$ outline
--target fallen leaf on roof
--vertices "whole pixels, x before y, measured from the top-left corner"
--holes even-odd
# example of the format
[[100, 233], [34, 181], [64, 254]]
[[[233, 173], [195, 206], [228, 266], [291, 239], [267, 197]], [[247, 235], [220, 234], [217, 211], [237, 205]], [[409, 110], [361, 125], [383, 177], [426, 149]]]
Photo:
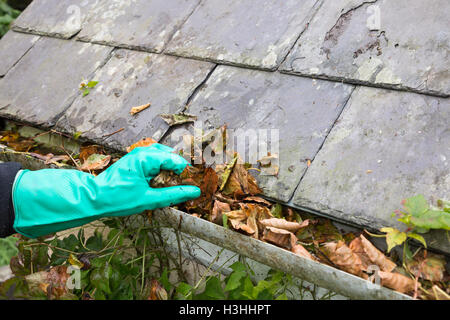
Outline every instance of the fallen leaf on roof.
[[292, 248], [291, 235], [293, 234], [290, 232], [285, 230], [272, 227], [267, 227], [264, 231], [263, 236], [263, 240], [281, 247], [291, 250]]
[[82, 146], [80, 150], [79, 159], [83, 161], [83, 162], [87, 160], [91, 155], [96, 154], [105, 154], [103, 147], [102, 147], [98, 145], [89, 145], [87, 146]]
[[245, 198], [241, 201], [248, 202], [254, 202], [260, 204], [262, 204], [268, 206], [272, 206], [272, 203], [260, 197], [254, 196], [250, 196]]
[[151, 104], [149, 102], [148, 104], [140, 105], [142, 106], [132, 107], [130, 110], [130, 114], [133, 115], [134, 115], [148, 108]]
[[270, 167], [272, 163], [278, 160], [278, 154], [273, 154], [273, 155], [269, 153], [267, 156], [265, 156], [259, 160], [257, 161], [260, 163], [261, 167]]
[[382, 271], [390, 272], [396, 268], [396, 264], [388, 258], [369, 241], [362, 235], [360, 235], [360, 238], [362, 246], [365, 252], [372, 262], [379, 266]]
[[5, 142], [12, 142], [18, 140], [20, 136], [19, 133], [14, 132], [10, 132], [6, 131], [2, 136], [0, 140], [0, 141]]
[[213, 209], [210, 216], [210, 221], [216, 224], [222, 224], [223, 220], [222, 216], [224, 212], [228, 212], [231, 211], [230, 205], [227, 203], [216, 200], [215, 199]]
[[406, 263], [407, 268], [415, 277], [418, 273], [421, 278], [426, 280], [433, 281], [442, 281], [444, 277], [446, 261], [444, 257], [436, 254], [427, 253], [425, 258], [423, 255], [416, 255], [413, 259], [409, 259]]
[[175, 186], [180, 184], [181, 183], [181, 179], [174, 172], [165, 170], [161, 170], [159, 174], [154, 178], [150, 181], [150, 186], [153, 188], [158, 188]]
[[216, 173], [212, 168], [209, 167], [204, 170], [203, 174], [199, 187], [201, 190], [201, 194], [199, 198], [192, 200], [187, 201], [185, 204], [188, 210], [193, 209], [198, 209], [202, 213], [207, 215], [212, 209], [212, 205], [213, 197], [218, 187], [218, 177]]
[[101, 170], [107, 167], [111, 159], [111, 155], [94, 154], [88, 157], [82, 165], [80, 170], [88, 172], [92, 171]]
[[311, 260], [316, 261], [318, 261], [300, 244], [294, 244], [292, 247], [291, 252], [293, 252], [295, 254]]
[[150, 296], [149, 294], [148, 300], [168, 300], [168, 295], [165, 289], [164, 288], [156, 279], [152, 279], [150, 283]]
[[399, 273], [395, 273], [380, 271], [378, 271], [378, 277], [379, 275], [381, 281], [381, 285], [393, 289], [402, 293], [406, 293], [414, 290], [415, 286], [415, 282], [414, 280], [403, 275]]
[[323, 247], [324, 251], [329, 259], [337, 266], [343, 270], [352, 274], [362, 277], [367, 278], [363, 272], [363, 267], [362, 262], [358, 255], [353, 252], [342, 240], [337, 242], [332, 242], [326, 243]]
[[222, 191], [225, 186], [226, 185], [231, 174], [238, 159], [237, 152], [234, 156], [233, 160], [225, 166], [221, 165], [216, 166], [216, 169], [218, 172], [220, 180], [220, 186], [219, 191]]
[[170, 126], [172, 126], [186, 123], [193, 122], [197, 120], [197, 116], [192, 115], [184, 113], [180, 113], [178, 114], [161, 114], [160, 117]]
[[268, 154], [268, 155], [259, 160], [258, 161], [261, 167], [261, 174], [265, 175], [276, 176], [277, 176], [279, 171], [278, 160], [278, 154]]
[[12, 141], [7, 143], [8, 147], [12, 148], [17, 151], [22, 152], [27, 152], [37, 145], [37, 144], [34, 140], [28, 139], [27, 140], [17, 141]]
[[246, 168], [242, 164], [236, 163], [222, 191], [224, 195], [230, 196], [235, 199], [240, 199], [246, 196], [251, 195], [256, 195], [262, 193], [262, 192], [257, 185], [255, 178], [250, 174], [248, 172]]
[[295, 233], [301, 229], [309, 225], [309, 220], [305, 220], [303, 223], [291, 222], [287, 221], [284, 219], [275, 218], [271, 218], [269, 219], [265, 219], [260, 221], [260, 223], [266, 227], [274, 227], [276, 228], [286, 230]]
[[151, 138], [145, 138], [133, 144], [129, 147], [127, 149], [128, 154], [130, 152], [134, 149], [138, 147], [148, 147], [155, 143], [157, 143], [157, 141]]
[[348, 246], [354, 253], [358, 255], [361, 260], [362, 264], [362, 269], [363, 271], [367, 271], [369, 266], [373, 264], [369, 257], [364, 250], [361, 240], [358, 236], [350, 242]]

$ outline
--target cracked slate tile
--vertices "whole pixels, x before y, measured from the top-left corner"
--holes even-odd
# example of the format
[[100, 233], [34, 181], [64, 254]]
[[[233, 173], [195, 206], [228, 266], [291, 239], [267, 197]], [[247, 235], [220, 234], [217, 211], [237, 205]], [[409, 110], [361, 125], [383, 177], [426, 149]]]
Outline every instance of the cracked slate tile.
[[72, 102], [77, 94], [81, 94], [79, 87], [82, 80], [89, 77], [108, 57], [113, 48], [93, 44], [42, 37], [34, 45], [25, 55], [7, 74], [0, 85], [0, 116], [27, 122], [35, 125], [52, 126], [57, 118]]
[[227, 1], [217, 0], [208, 0], [201, 3], [178, 32], [176, 33], [165, 51], [175, 55], [205, 59], [228, 64], [240, 65], [265, 69], [275, 69], [285, 57], [305, 27], [309, 19], [315, 11], [316, 0], [297, 1], [293, 0], [278, 1], [274, 0], [250, 0], [246, 1], [234, 0]]
[[12, 31], [9, 31], [1, 38], [0, 43], [0, 77], [4, 76], [21, 58], [33, 45], [39, 38], [39, 36], [29, 35]]
[[[363, 87], [359, 87], [353, 93], [349, 102], [329, 136], [299, 185], [293, 200], [293, 204], [316, 210], [346, 221], [373, 228], [385, 226], [401, 226], [395, 219], [391, 218], [391, 213], [397, 209], [401, 209], [401, 200], [421, 193], [435, 204], [437, 199], [447, 199], [450, 192], [450, 132], [449, 128], [450, 104], [448, 99], [427, 96], [418, 94]], [[434, 239], [439, 240], [438, 248], [450, 253], [450, 245], [444, 233], [435, 232]]]
[[[288, 202], [307, 166], [307, 158], [312, 160], [333, 124], [342, 110], [351, 93], [353, 86], [344, 84], [267, 72], [226, 66], [218, 66], [214, 71], [204, 86], [197, 94], [188, 107], [187, 112], [198, 116], [197, 125], [201, 122], [204, 131], [208, 131], [226, 124], [228, 129], [237, 130], [241, 129], [243, 134], [250, 138], [252, 131], [263, 130], [271, 142], [272, 129], [278, 130], [279, 142], [279, 152], [271, 152], [279, 154], [279, 169], [278, 177], [258, 174], [257, 179], [266, 196]], [[184, 129], [177, 129], [164, 142], [173, 146], [180, 142], [176, 138], [181, 137]], [[248, 145], [246, 150], [247, 155], [244, 160], [256, 165], [256, 152], [248, 152], [252, 147]], [[230, 131], [229, 141], [234, 140], [230, 137], [239, 135], [239, 131]], [[229, 150], [239, 151], [237, 144]], [[255, 144], [251, 145], [256, 148], [257, 140], [252, 140]], [[260, 135], [261, 141], [264, 136]], [[240, 152], [244, 158], [244, 153]]]
[[395, 1], [383, 0], [362, 1], [348, 0], [338, 0], [334, 1], [325, 1], [281, 67], [284, 72], [323, 78], [334, 79], [390, 88], [406, 89], [417, 92], [446, 96], [450, 95], [450, 73], [448, 69], [448, 58], [450, 38], [448, 13], [450, 9], [450, 2], [445, 0], [428, 1], [416, 0], [399, 0]]
[[198, 4], [200, 0], [133, 0], [129, 1], [117, 0], [112, 0], [108, 1], [102, 1], [92, 6], [87, 20], [81, 32], [78, 37], [80, 40], [105, 44], [154, 52], [161, 52], [168, 41], [174, 33], [181, 25]]
[[[56, 127], [68, 132], [82, 132], [82, 137], [105, 144], [111, 147], [124, 150], [128, 146], [145, 137], [152, 137], [157, 140], [166, 132], [168, 126], [158, 115], [162, 113], [175, 113], [183, 109], [188, 99], [197, 86], [201, 84], [213, 67], [212, 63], [142, 52], [138, 52], [125, 49], [119, 49], [114, 52], [111, 58], [92, 78], [100, 82], [86, 97], [79, 96], [58, 123]], [[130, 108], [150, 103], [150, 107], [135, 115], [130, 115]], [[105, 136], [122, 128], [125, 130], [104, 139]]]
[[17, 19], [13, 22], [13, 29], [18, 31], [34, 33], [45, 35], [58, 37], [66, 39], [70, 38], [79, 32], [81, 29], [87, 14], [94, 3], [98, 2], [98, 0], [85, 0], [81, 1], [65, 0], [34, 0]]

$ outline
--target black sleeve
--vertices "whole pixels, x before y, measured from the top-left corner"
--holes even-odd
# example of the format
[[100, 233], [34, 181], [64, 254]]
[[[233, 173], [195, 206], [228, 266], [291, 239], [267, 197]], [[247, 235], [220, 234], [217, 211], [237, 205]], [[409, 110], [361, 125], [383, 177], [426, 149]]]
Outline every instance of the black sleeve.
[[19, 163], [12, 162], [8, 163], [0, 163], [0, 237], [6, 237], [17, 232], [13, 228], [14, 221], [15, 217], [14, 212], [12, 201], [12, 189], [14, 180], [17, 173], [21, 169], [21, 165]]

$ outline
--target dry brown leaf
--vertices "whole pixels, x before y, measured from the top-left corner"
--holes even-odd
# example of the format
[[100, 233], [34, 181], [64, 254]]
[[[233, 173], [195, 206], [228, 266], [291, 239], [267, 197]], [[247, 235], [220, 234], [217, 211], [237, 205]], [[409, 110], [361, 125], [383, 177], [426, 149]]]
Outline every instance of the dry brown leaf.
[[240, 163], [236, 163], [225, 185], [224, 185], [222, 193], [225, 195], [233, 197], [235, 199], [241, 199], [247, 196], [253, 196], [262, 193], [262, 192], [257, 185], [255, 178], [250, 174], [248, 172], [246, 168]]
[[152, 278], [150, 285], [150, 294], [148, 298], [148, 300], [168, 300], [168, 296], [166, 291], [164, 288], [157, 280], [153, 279]]
[[252, 237], [256, 239], [259, 239], [259, 234], [260, 234], [257, 221], [255, 215], [254, 215], [247, 218], [247, 227], [254, 232], [252, 232]]
[[292, 246], [291, 235], [294, 235], [290, 232], [285, 230], [272, 227], [266, 227], [264, 230], [263, 239], [262, 237], [263, 240], [281, 247], [291, 250]]
[[217, 192], [214, 196], [215, 199], [220, 201], [223, 202], [228, 203], [230, 206], [235, 207], [238, 205], [239, 201], [237, 200], [232, 199], [228, 197], [222, 195], [221, 193]]
[[295, 233], [301, 229], [309, 225], [309, 220], [304, 220], [301, 224], [297, 222], [291, 222], [287, 221], [284, 219], [275, 218], [271, 218], [269, 219], [265, 219], [260, 221], [261, 224], [266, 227], [274, 227], [280, 229], [282, 229]]
[[408, 269], [412, 274], [416, 275], [420, 272], [419, 276], [425, 280], [434, 281], [442, 281], [444, 277], [445, 269], [446, 262], [444, 257], [436, 254], [427, 253], [425, 258], [423, 255], [416, 255], [413, 260], [407, 261], [406, 265]]
[[148, 108], [151, 104], [149, 102], [148, 104], [140, 105], [142, 106], [132, 107], [130, 110], [130, 114], [133, 115], [134, 115]]
[[228, 218], [229, 219], [239, 220], [241, 221], [246, 220], [247, 216], [245, 214], [242, 210], [232, 210], [234, 211], [224, 212], [223, 212]]
[[212, 212], [210, 216], [210, 221], [216, 224], [218, 224], [222, 225], [223, 219], [222, 221], [222, 216], [224, 212], [228, 212], [231, 211], [230, 205], [228, 203], [222, 202], [215, 200]]
[[79, 159], [83, 162], [85, 162], [91, 155], [96, 154], [105, 154], [103, 147], [102, 147], [98, 145], [90, 145], [86, 146], [82, 146], [80, 150]]
[[69, 161], [70, 159], [70, 157], [66, 155], [59, 155], [57, 156], [53, 156], [49, 158], [49, 159], [45, 161], [45, 164], [53, 164], [60, 165], [59, 161]]
[[247, 224], [248, 220], [246, 215], [245, 214], [242, 210], [233, 210], [235, 211], [223, 212], [228, 218], [228, 220], [231, 224], [234, 230], [241, 230], [245, 232], [250, 235], [254, 234], [257, 229], [253, 229], [252, 227]]
[[378, 271], [378, 277], [379, 275], [381, 281], [381, 285], [389, 288], [393, 289], [402, 293], [405, 293], [413, 291], [415, 287], [415, 282], [414, 280], [403, 275], [399, 273], [395, 273], [380, 271]]
[[179, 185], [182, 183], [181, 178], [177, 175], [174, 172], [165, 170], [161, 170], [159, 174], [154, 178], [150, 181], [150, 185], [152, 188], [156, 188], [169, 187]]
[[366, 272], [368, 268], [372, 263], [369, 257], [364, 250], [361, 240], [358, 236], [350, 242], [349, 247], [353, 252], [359, 256], [362, 262], [362, 268]]
[[311, 260], [316, 261], [316, 259], [300, 244], [296, 244], [292, 247], [291, 252], [293, 252], [295, 254]]
[[134, 149], [138, 147], [148, 147], [155, 143], [157, 143], [157, 141], [151, 138], [145, 138], [133, 144], [127, 148], [127, 152], [129, 153], [130, 152]]
[[256, 202], [256, 203], [265, 205], [270, 206], [272, 205], [272, 203], [260, 197], [254, 196], [250, 196], [245, 198], [241, 201], [248, 202]]
[[365, 252], [372, 262], [379, 266], [381, 270], [386, 272], [390, 272], [396, 268], [397, 266], [394, 262], [389, 259], [380, 251], [368, 240], [362, 235], [360, 235], [361, 243]]
[[111, 155], [107, 155], [93, 154], [84, 162], [80, 169], [83, 171], [87, 172], [99, 170], [103, 170], [109, 163], [111, 159]]
[[240, 206], [243, 211], [246, 215], [248, 217], [254, 216], [258, 222], [265, 219], [269, 219], [273, 217], [270, 211], [267, 207], [256, 204], [250, 203], [239, 203]]
[[34, 140], [28, 139], [26, 140], [19, 141], [15, 142], [11, 142], [13, 141], [7, 143], [8, 146], [16, 151], [21, 152], [27, 152], [31, 149], [36, 145], [36, 142]]
[[268, 155], [263, 157], [263, 158], [257, 161], [259, 162], [261, 169], [261, 173], [262, 175], [266, 175], [277, 176], [279, 171], [278, 160], [278, 154], [273, 154], [273, 155], [269, 153]]
[[160, 114], [160, 117], [170, 126], [172, 126], [190, 122], [193, 122], [197, 120], [197, 116], [192, 115], [184, 113], [180, 113], [178, 114]]
[[249, 224], [249, 220], [247, 220], [247, 224], [240, 224], [238, 228], [238, 229], [242, 230], [248, 234], [254, 236], [257, 229], [258, 228], [255, 228], [250, 225]]
[[218, 188], [218, 177], [216, 173], [212, 168], [208, 167], [201, 174], [201, 181], [199, 186], [197, 181], [193, 181], [190, 183], [189, 179], [183, 180], [183, 184], [187, 183], [193, 185], [197, 185], [201, 190], [201, 195], [198, 199], [190, 200], [185, 203], [185, 207], [189, 210], [196, 209], [200, 210], [202, 214], [208, 215], [211, 211], [213, 207], [213, 197]]
[[326, 254], [329, 259], [337, 266], [341, 269], [352, 274], [362, 277], [364, 277], [363, 270], [362, 262], [358, 255], [353, 252], [342, 240], [337, 242], [332, 242], [326, 243], [323, 247]]

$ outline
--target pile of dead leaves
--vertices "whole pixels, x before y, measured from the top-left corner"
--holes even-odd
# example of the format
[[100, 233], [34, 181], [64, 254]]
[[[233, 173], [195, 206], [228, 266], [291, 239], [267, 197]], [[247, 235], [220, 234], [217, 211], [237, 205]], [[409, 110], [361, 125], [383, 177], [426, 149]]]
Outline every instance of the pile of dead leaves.
[[[171, 172], [163, 171], [151, 181], [150, 185], [155, 188], [179, 185], [195, 185], [201, 189], [201, 197], [175, 206], [179, 209], [253, 238], [270, 243], [302, 257], [332, 266], [372, 282], [376, 282], [389, 288], [424, 299], [450, 299], [449, 275], [445, 267], [445, 259], [441, 256], [430, 254], [425, 250], [418, 250], [412, 259], [400, 263], [397, 259], [388, 257], [371, 243], [363, 234], [343, 233], [339, 230], [327, 219], [315, 217], [269, 201], [261, 197], [262, 192], [255, 179], [249, 171], [250, 167], [240, 161], [239, 154], [235, 152], [228, 163], [211, 167], [207, 166], [203, 163], [189, 166], [178, 176]], [[115, 161], [100, 145], [84, 145], [76, 159], [71, 158], [79, 170], [99, 174]], [[157, 142], [150, 138], [145, 138], [127, 148], [128, 153], [137, 147], [147, 147]], [[4, 135], [2, 139], [10, 145], [19, 137]], [[61, 295], [50, 281], [48, 294]], [[268, 154], [268, 159], [261, 159], [262, 168], [269, 161], [277, 158]]]

